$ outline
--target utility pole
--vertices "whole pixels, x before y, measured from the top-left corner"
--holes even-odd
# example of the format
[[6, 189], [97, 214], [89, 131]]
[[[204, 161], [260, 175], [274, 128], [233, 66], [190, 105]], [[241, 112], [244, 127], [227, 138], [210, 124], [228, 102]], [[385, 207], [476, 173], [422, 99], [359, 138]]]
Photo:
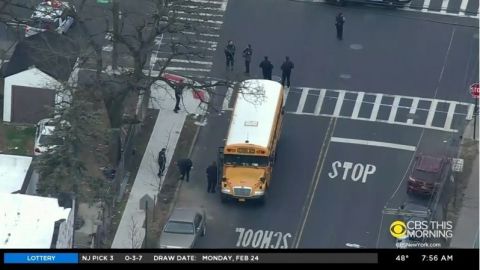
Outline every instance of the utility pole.
[[480, 97], [480, 86], [478, 82], [473, 84], [470, 87], [470, 92], [472, 96], [475, 100], [475, 103], [473, 113], [474, 126], [473, 129], [473, 140], [476, 140], [477, 119], [478, 113], [478, 100]]
[[115, 71], [118, 67], [118, 53], [117, 42], [117, 38], [119, 34], [119, 19], [120, 13], [119, 4], [118, 0], [112, 0], [112, 4], [113, 22], [112, 44], [112, 70]]
[[474, 117], [474, 125], [473, 136], [473, 140], [476, 140], [476, 135], [477, 123], [477, 119], [479, 114], [478, 101], [478, 95], [475, 99], [474, 112], [473, 119]]
[[148, 200], [145, 200], [145, 235], [144, 244], [144, 248], [148, 248], [148, 244], [147, 242], [148, 236], [147, 238], [148, 228]]

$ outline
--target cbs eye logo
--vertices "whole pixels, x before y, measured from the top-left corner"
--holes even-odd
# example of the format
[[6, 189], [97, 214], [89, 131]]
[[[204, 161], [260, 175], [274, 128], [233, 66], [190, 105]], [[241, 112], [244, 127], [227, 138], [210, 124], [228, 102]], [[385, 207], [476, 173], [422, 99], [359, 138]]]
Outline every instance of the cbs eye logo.
[[402, 221], [397, 221], [399, 220], [395, 221], [390, 225], [390, 232], [393, 237], [400, 239], [405, 237], [407, 233], [407, 228], [406, 224]]

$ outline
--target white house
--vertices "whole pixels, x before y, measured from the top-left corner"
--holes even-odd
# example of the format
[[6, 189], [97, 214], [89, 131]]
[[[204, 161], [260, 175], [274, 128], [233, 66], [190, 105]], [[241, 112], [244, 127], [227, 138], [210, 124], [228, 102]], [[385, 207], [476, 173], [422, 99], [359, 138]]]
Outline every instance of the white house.
[[73, 72], [77, 61], [78, 51], [77, 45], [68, 38], [53, 32], [46, 31], [24, 39], [16, 45], [15, 50], [6, 66], [2, 68], [4, 103], [3, 122], [25, 123], [29, 123], [33, 124], [44, 118], [52, 117], [56, 107], [62, 100], [68, 101], [71, 96], [62, 91], [62, 83], [71, 82], [71, 77], [75, 76]]

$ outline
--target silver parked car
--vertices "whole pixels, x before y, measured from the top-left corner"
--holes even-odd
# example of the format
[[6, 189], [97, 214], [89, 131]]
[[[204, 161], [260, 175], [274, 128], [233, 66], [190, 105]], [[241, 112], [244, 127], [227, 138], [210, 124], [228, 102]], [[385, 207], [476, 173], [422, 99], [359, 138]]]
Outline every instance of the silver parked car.
[[172, 213], [162, 231], [159, 243], [160, 248], [193, 248], [198, 238], [206, 234], [206, 215], [204, 209], [192, 208], [175, 208]]

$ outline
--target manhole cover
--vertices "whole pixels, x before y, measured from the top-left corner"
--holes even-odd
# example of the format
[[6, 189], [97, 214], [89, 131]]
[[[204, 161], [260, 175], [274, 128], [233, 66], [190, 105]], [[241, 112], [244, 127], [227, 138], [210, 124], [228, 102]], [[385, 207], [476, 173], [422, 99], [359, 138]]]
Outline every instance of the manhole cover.
[[349, 74], [341, 74], [339, 77], [343, 79], [351, 79], [352, 76]]
[[350, 48], [354, 50], [359, 50], [363, 49], [363, 45], [359, 44], [352, 44], [351, 43]]

